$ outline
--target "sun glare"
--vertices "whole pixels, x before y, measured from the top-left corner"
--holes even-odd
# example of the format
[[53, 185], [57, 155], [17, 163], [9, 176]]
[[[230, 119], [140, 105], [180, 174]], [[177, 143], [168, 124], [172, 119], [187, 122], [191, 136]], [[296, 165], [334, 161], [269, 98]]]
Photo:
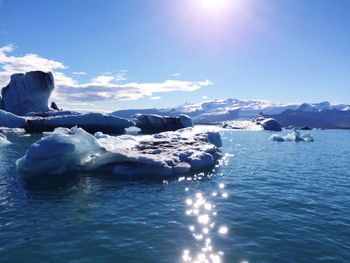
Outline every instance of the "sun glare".
[[209, 10], [221, 9], [225, 8], [229, 4], [230, 0], [197, 0], [201, 6], [201, 7], [206, 9]]

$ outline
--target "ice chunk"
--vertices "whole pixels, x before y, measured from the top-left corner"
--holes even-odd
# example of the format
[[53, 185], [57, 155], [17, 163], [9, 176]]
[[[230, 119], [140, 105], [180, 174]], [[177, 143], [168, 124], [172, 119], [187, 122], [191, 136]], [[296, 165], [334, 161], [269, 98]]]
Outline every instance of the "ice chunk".
[[26, 119], [22, 117], [17, 116], [9, 112], [2, 110], [0, 110], [0, 127], [17, 128], [22, 128], [26, 126]]
[[133, 175], [166, 176], [182, 174], [194, 171], [202, 170], [213, 166], [221, 156], [220, 150], [213, 143], [219, 146], [221, 141], [219, 134], [212, 133], [199, 133], [191, 128], [184, 129], [176, 132], [166, 132], [154, 135], [132, 136], [134, 135], [111, 136], [100, 133], [98, 133], [93, 136], [82, 129], [74, 127], [70, 129], [64, 128], [57, 129], [50, 135], [33, 144], [29, 149], [25, 156], [18, 160], [17, 164], [19, 171], [26, 175], [31, 176], [41, 174], [61, 174], [67, 171], [82, 170], [89, 171], [104, 167], [109, 168], [111, 172], [120, 175]]
[[282, 142], [283, 141], [291, 141], [295, 142], [302, 141], [310, 141], [310, 142], [314, 141], [314, 138], [310, 135], [312, 134], [304, 134], [300, 135], [299, 131], [293, 130], [285, 136], [282, 136], [274, 134], [269, 138], [270, 140]]
[[8, 141], [6, 136], [0, 132], [0, 146], [3, 145], [12, 144], [10, 143], [12, 142]]
[[133, 116], [133, 120], [135, 121], [137, 127], [141, 129], [143, 132], [148, 133], [152, 133], [166, 131], [172, 131], [193, 126], [192, 120], [189, 116], [185, 115], [181, 115], [178, 117], [171, 117], [152, 114], [137, 114]]
[[282, 129], [281, 125], [274, 119], [272, 118], [266, 118], [262, 116], [258, 116], [252, 121], [259, 125], [260, 125], [265, 129], [263, 130], [274, 131], [281, 131]]
[[17, 115], [24, 115], [30, 112], [46, 112], [50, 110], [48, 106], [48, 101], [51, 94], [54, 88], [54, 81], [53, 76], [51, 72], [47, 73], [39, 71], [32, 71], [25, 74], [20, 73], [12, 75], [10, 82], [7, 86], [2, 89], [2, 109]]
[[94, 133], [100, 131], [110, 133], [120, 134], [125, 132], [125, 129], [135, 124], [126, 119], [120, 118], [115, 116], [98, 113], [87, 113], [85, 114], [78, 114], [72, 115], [56, 116], [44, 118], [35, 118], [27, 121], [26, 131], [31, 132], [35, 132], [52, 131], [58, 127], [70, 128], [76, 126], [78, 126], [89, 132]]
[[227, 121], [220, 123], [220, 127], [224, 128], [225, 129], [238, 130], [257, 131], [261, 131], [265, 129], [260, 125], [252, 121], [240, 120], [236, 120], [234, 121]]

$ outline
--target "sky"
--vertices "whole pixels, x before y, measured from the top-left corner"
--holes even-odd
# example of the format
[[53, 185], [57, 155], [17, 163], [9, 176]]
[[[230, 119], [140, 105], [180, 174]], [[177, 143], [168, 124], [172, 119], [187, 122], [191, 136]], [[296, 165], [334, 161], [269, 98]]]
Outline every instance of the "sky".
[[350, 1], [346, 0], [128, 0], [62, 0], [58, 1], [36, 0], [0, 0], [0, 88], [8, 84], [11, 74], [33, 70], [53, 71], [55, 78], [56, 87], [53, 97], [60, 107], [68, 109], [94, 109], [104, 111], [131, 108], [173, 107], [185, 103], [227, 98], [267, 100], [277, 102], [318, 102], [327, 100], [333, 103], [350, 103]]

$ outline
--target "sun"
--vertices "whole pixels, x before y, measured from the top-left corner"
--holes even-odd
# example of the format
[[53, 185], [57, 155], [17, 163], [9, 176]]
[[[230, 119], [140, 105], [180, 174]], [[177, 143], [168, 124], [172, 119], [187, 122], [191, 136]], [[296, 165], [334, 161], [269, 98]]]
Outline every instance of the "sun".
[[199, 5], [203, 8], [209, 10], [214, 10], [223, 9], [229, 5], [230, 0], [197, 0], [198, 4]]

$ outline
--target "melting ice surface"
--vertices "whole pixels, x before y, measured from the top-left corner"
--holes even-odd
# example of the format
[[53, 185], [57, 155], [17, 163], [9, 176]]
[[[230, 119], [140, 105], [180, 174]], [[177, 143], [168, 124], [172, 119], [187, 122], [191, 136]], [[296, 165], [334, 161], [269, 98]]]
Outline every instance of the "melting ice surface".
[[6, 136], [1, 133], [0, 134], [0, 147], [2, 145], [6, 145], [11, 143], [12, 142], [8, 141]]
[[106, 135], [102, 133], [97, 133], [93, 136], [80, 128], [58, 128], [52, 134], [38, 141], [31, 146], [24, 157], [23, 157], [16, 162], [20, 172], [30, 176], [36, 174], [60, 174], [70, 171], [90, 171], [105, 167], [109, 167], [113, 174], [130, 176], [151, 174], [157, 176], [166, 176], [182, 174], [205, 169], [214, 166], [216, 162], [221, 156], [219, 148], [221, 144], [220, 134], [215, 132], [198, 132], [191, 128], [189, 128], [174, 132], [166, 132], [153, 135], [135, 136], [131, 135], [113, 136]]
[[302, 141], [307, 141], [311, 142], [315, 140], [314, 139], [310, 134], [301, 134], [297, 131], [295, 130], [293, 130], [285, 136], [281, 136], [276, 134], [273, 134], [269, 139], [273, 141], [281, 141], [279, 142], [286, 141], [295, 141], [293, 142]]

